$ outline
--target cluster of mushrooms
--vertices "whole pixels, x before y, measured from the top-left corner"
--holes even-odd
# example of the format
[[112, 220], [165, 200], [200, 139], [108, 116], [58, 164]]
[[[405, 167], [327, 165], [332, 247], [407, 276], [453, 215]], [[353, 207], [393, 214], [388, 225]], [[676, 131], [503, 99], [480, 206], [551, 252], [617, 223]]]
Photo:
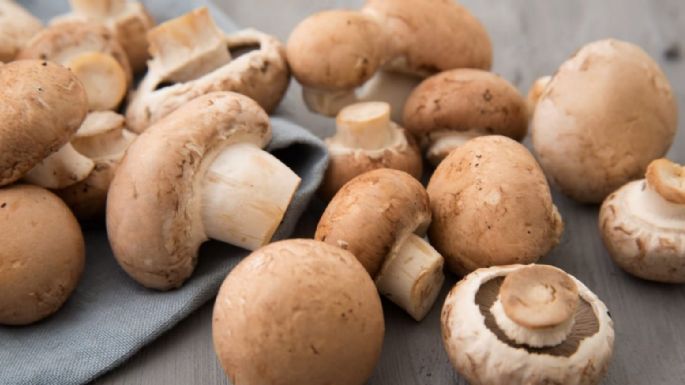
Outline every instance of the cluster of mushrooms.
[[[526, 98], [506, 80], [490, 72], [493, 48], [484, 26], [460, 4], [441, 0], [368, 0], [360, 10], [332, 10], [311, 15], [295, 28], [286, 44], [256, 29], [225, 34], [204, 7], [158, 26], [141, 3], [123, 0], [71, 0], [72, 11], [44, 25], [11, 0], [0, 0], [0, 163], [0, 319], [3, 325], [28, 325], [55, 313], [73, 292], [84, 269], [85, 249], [80, 223], [104, 221], [116, 261], [131, 278], [149, 289], [174, 290], [192, 277], [201, 243], [212, 239], [253, 251], [226, 277], [215, 303], [213, 322], [214, 348], [230, 380], [237, 385], [292, 384], [363, 384], [370, 376], [381, 354], [385, 324], [379, 293], [420, 322], [437, 301], [447, 270], [463, 278], [446, 297], [441, 318], [444, 346], [453, 365], [472, 384], [596, 384], [604, 377], [613, 351], [614, 327], [605, 304], [582, 283], [556, 267], [534, 264], [558, 245], [565, 225], [552, 199], [548, 180], [571, 198], [584, 203], [602, 203], [598, 225], [610, 255], [619, 266], [638, 278], [685, 284], [685, 168], [663, 158], [677, 131], [677, 106], [668, 80], [655, 62], [637, 45], [610, 39], [584, 45], [552, 75], [537, 80]], [[301, 177], [264, 149], [271, 139], [270, 116], [288, 88], [291, 73], [303, 87], [303, 99], [312, 112], [336, 117], [337, 133], [326, 141], [331, 159], [319, 196], [328, 203], [313, 238], [270, 242], [299, 186]], [[534, 155], [521, 143], [531, 126]], [[427, 187], [420, 182], [434, 165]]]

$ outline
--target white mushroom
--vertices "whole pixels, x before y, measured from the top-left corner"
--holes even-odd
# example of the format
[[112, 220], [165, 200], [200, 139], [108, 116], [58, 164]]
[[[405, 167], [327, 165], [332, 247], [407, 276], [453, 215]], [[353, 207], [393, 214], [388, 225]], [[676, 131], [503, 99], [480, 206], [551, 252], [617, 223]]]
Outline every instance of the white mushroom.
[[36, 34], [43, 28], [42, 22], [28, 12], [28, 11], [12, 0], [0, 0], [0, 62], [9, 62], [15, 59], [16, 55], [25, 44]]

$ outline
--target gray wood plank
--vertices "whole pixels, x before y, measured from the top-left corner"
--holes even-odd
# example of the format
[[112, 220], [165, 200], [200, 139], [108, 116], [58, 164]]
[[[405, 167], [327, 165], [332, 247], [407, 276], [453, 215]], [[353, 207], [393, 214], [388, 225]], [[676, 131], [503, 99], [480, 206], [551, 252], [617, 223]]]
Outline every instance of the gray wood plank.
[[[492, 35], [495, 47], [495, 71], [512, 81], [524, 92], [535, 78], [552, 72], [583, 43], [610, 36], [634, 42], [645, 48], [663, 67], [677, 92], [681, 112], [685, 110], [685, 8], [683, 0], [606, 0], [602, 1], [530, 0], [505, 1], [491, 0], [463, 0], [464, 4], [483, 20]], [[566, 222], [566, 231], [561, 245], [542, 261], [559, 266], [580, 279], [601, 297], [610, 309], [616, 325], [616, 352], [605, 385], [638, 384], [685, 384], [685, 287], [645, 282], [632, 278], [613, 265], [601, 242], [597, 229], [597, 207], [579, 205], [555, 192], [555, 200]], [[143, 350], [122, 367], [95, 382], [104, 385], [135, 384], [228, 384], [214, 355], [211, 339], [211, 304], [207, 304], [190, 318]], [[439, 328], [439, 306], [419, 325], [391, 304], [384, 303], [387, 330], [381, 362], [369, 383], [374, 385], [445, 384], [466, 384], [452, 371], [442, 347]], [[291, 0], [286, 4], [279, 0], [224, 1], [222, 6], [242, 25], [255, 27], [275, 34], [284, 40], [299, 20], [311, 12], [336, 6], [355, 6], [362, 1], [319, 1]], [[324, 137], [333, 130], [332, 121], [308, 114], [300, 102], [294, 107], [279, 111]], [[685, 118], [681, 118], [680, 132], [669, 157], [685, 163]], [[310, 236], [322, 207], [314, 206], [305, 217], [299, 236]], [[299, 87], [295, 86], [288, 94], [289, 100], [300, 100]], [[681, 52], [681, 60], [666, 60], [679, 48]], [[449, 287], [457, 278], [450, 277]]]

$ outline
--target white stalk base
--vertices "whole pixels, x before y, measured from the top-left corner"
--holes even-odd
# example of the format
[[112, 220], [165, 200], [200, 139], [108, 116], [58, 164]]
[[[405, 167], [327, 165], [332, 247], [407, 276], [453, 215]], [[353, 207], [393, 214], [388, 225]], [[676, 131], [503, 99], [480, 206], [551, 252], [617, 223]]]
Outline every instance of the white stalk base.
[[429, 243], [419, 236], [412, 234], [406, 240], [394, 256], [388, 257], [376, 279], [375, 282], [380, 293], [409, 313], [418, 322], [424, 318], [435, 302], [444, 282], [445, 277], [443, 271], [444, 259]]
[[439, 164], [447, 155], [455, 149], [463, 145], [468, 141], [477, 137], [485, 135], [481, 130], [471, 130], [467, 131], [442, 131], [431, 134], [428, 139], [429, 143], [426, 155], [430, 162], [435, 165]]
[[570, 317], [567, 321], [555, 326], [545, 328], [533, 329], [522, 326], [518, 324], [506, 315], [502, 304], [499, 297], [493, 305], [490, 310], [493, 315], [498, 326], [509, 338], [518, 344], [526, 345], [535, 348], [549, 347], [558, 345], [565, 341], [572, 330], [574, 325], [574, 317]]
[[59, 150], [46, 158], [27, 173], [23, 178], [28, 182], [49, 189], [63, 189], [86, 179], [95, 167], [95, 163], [90, 159], [77, 152], [71, 144], [68, 143]]
[[245, 143], [232, 144], [222, 151], [211, 164], [204, 178], [202, 197], [202, 217], [206, 233], [208, 237], [250, 250], [254, 250], [270, 242], [282, 219], [300, 183], [301, 179], [294, 172], [272, 155], [253, 144]]

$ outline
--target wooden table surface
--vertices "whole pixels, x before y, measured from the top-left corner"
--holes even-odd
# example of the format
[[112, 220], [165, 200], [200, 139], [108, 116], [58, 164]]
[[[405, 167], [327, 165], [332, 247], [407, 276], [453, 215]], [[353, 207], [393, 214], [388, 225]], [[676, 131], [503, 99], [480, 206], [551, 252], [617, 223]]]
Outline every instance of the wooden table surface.
[[[525, 92], [535, 77], [551, 73], [583, 43], [607, 37], [614, 37], [637, 43], [659, 62], [671, 81], [679, 100], [680, 112], [685, 113], [685, 0], [463, 0], [464, 4], [484, 22], [494, 40], [495, 54], [494, 71], [504, 76]], [[597, 232], [597, 207], [579, 205], [555, 192], [555, 200], [566, 222], [566, 231], [561, 244], [543, 262], [561, 267], [581, 280], [607, 304], [615, 321], [616, 335], [615, 353], [605, 384], [685, 384], [685, 286], [664, 285], [640, 281], [625, 274], [611, 262]], [[101, 385], [138, 384], [201, 384], [208, 385], [229, 383], [215, 357], [211, 341], [211, 322], [212, 302], [208, 304], [140, 352], [124, 365], [95, 382]], [[443, 384], [467, 384], [452, 369], [443, 350], [439, 327], [439, 313], [445, 292], [423, 323], [417, 323], [390, 303], [384, 302], [387, 330], [381, 360], [369, 384], [376, 385]], [[221, 0], [222, 8], [241, 25], [254, 27], [286, 39], [290, 30], [305, 16], [315, 11], [336, 7], [356, 7], [361, 1], [251, 0]], [[321, 136], [329, 135], [333, 128], [332, 121], [308, 114], [300, 101], [300, 89], [295, 85], [290, 91], [286, 105], [280, 111]], [[669, 155], [676, 161], [685, 162], [685, 116], [680, 122], [680, 132]], [[305, 217], [297, 235], [310, 237], [322, 208], [315, 205]], [[449, 277], [444, 292], [454, 284], [456, 277]]]

